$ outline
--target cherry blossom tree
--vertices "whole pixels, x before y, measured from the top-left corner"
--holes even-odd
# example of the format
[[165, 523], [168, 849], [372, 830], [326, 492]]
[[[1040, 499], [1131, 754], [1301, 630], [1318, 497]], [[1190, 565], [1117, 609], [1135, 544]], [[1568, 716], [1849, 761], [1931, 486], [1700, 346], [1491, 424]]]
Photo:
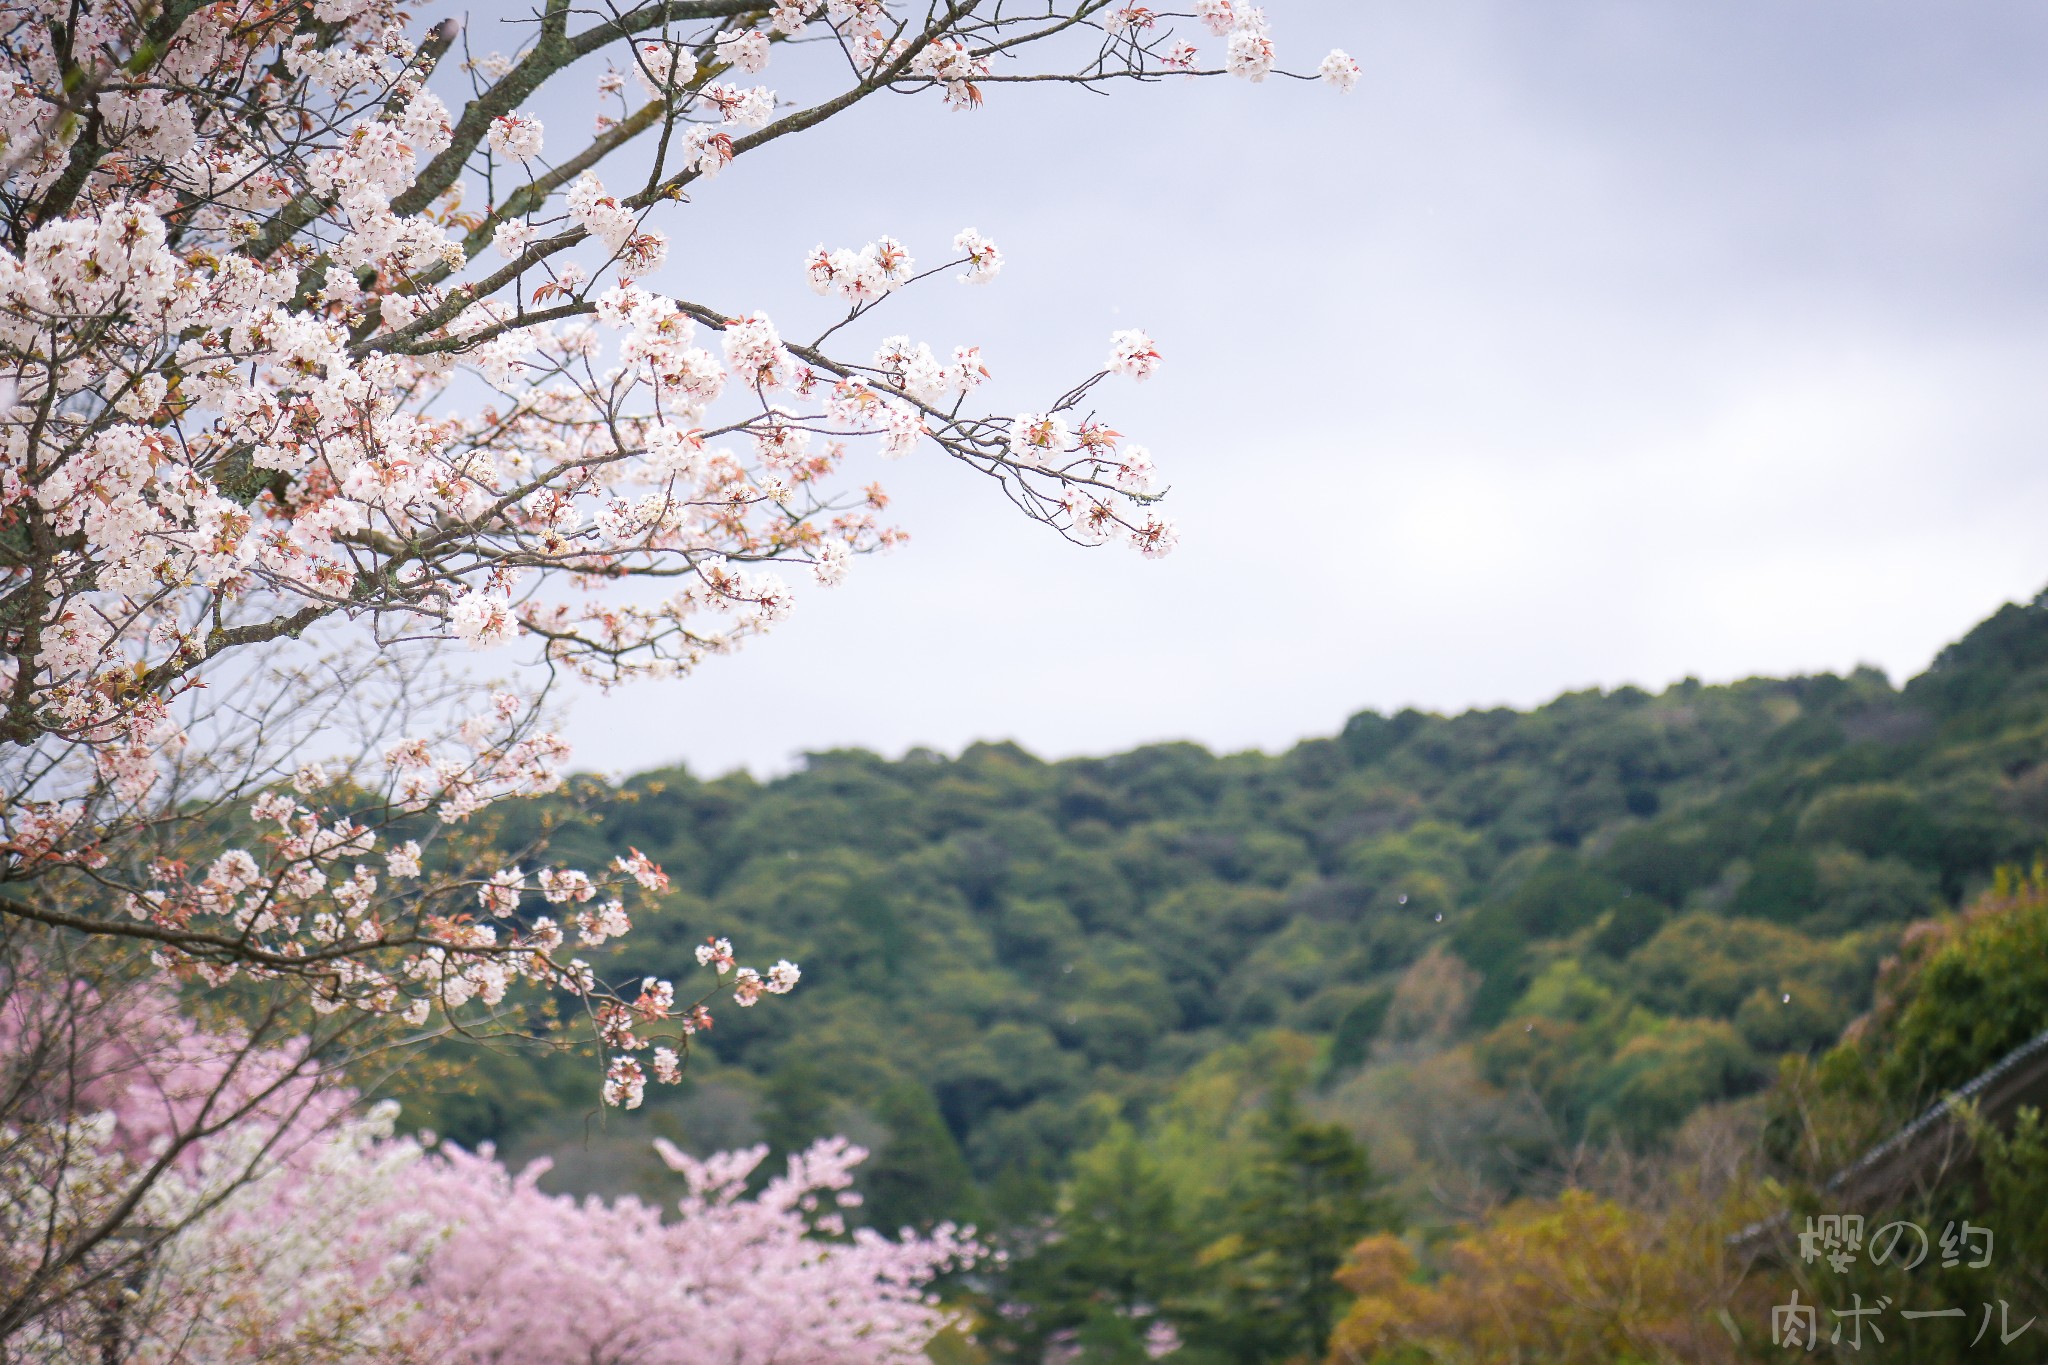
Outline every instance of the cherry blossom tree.
[[[682, 1359], [725, 1365], [881, 1365], [922, 1359], [923, 1347], [948, 1318], [929, 1295], [932, 1278], [983, 1254], [970, 1233], [947, 1226], [893, 1240], [842, 1224], [861, 1151], [840, 1139], [819, 1140], [750, 1198], [745, 1188], [765, 1148], [698, 1159], [659, 1143], [683, 1190], [672, 1215], [633, 1199], [580, 1201], [539, 1190], [544, 1161], [513, 1174], [491, 1156], [392, 1136], [393, 1104], [352, 1112], [352, 1093], [307, 1074], [302, 1039], [272, 1048], [193, 1027], [158, 983], [143, 984], [111, 1009], [90, 989], [13, 991], [0, 1018], [10, 1056], [51, 1046], [53, 1033], [80, 1036], [93, 1054], [67, 1073], [91, 1078], [75, 1113], [9, 1124], [0, 1203], [0, 1268], [9, 1301], [33, 1282], [38, 1300], [1, 1327], [13, 1360], [69, 1362], [96, 1357], [152, 1365], [314, 1365], [318, 1362], [587, 1365]], [[131, 1229], [91, 1264], [70, 1263], [57, 1278], [40, 1275], [49, 1238], [113, 1215]], [[109, 1195], [141, 1188], [133, 1208], [112, 1209]], [[161, 1164], [160, 1178], [138, 1186], [133, 1171]]]
[[611, 1204], [542, 1193], [538, 1167], [514, 1175], [488, 1157], [449, 1150], [433, 1157], [417, 1180], [427, 1210], [453, 1231], [427, 1260], [414, 1301], [456, 1360], [483, 1365], [576, 1365], [686, 1359], [712, 1365], [877, 1365], [924, 1360], [923, 1348], [948, 1319], [928, 1290], [933, 1277], [982, 1255], [970, 1232], [947, 1225], [890, 1239], [866, 1227], [847, 1233], [838, 1209], [859, 1202], [849, 1188], [863, 1150], [830, 1137], [793, 1156], [754, 1198], [746, 1197], [747, 1181], [767, 1152], [762, 1146], [697, 1160], [663, 1142], [655, 1144], [685, 1186], [674, 1218], [627, 1196]]
[[[1198, 0], [1193, 26], [1138, 4], [676, 0], [594, 15], [548, 0], [520, 54], [447, 64], [459, 32], [452, 20], [410, 37], [389, 0], [18, 5], [7, 33], [0, 348], [6, 457], [0, 473], [7, 914], [132, 939], [217, 980], [240, 970], [304, 978], [330, 1003], [405, 1010], [524, 973], [572, 987], [555, 935], [515, 918], [498, 934], [459, 924], [443, 891], [509, 918], [534, 889], [556, 904], [589, 902], [598, 882], [571, 871], [535, 883], [508, 869], [456, 886], [420, 885], [420, 855], [384, 837], [395, 816], [431, 811], [444, 823], [558, 782], [564, 749], [509, 692], [441, 733], [350, 735], [382, 741], [330, 763], [299, 760], [342, 722], [283, 714], [375, 683], [370, 667], [307, 659], [304, 639], [525, 646], [544, 667], [600, 681], [676, 676], [760, 631], [789, 610], [789, 589], [757, 566], [790, 562], [836, 582], [852, 556], [890, 544], [883, 493], [845, 477], [862, 455], [899, 456], [925, 442], [998, 483], [1020, 509], [1076, 539], [1169, 549], [1149, 456], [1079, 410], [1101, 378], [1153, 374], [1159, 353], [1141, 332], [1118, 332], [1102, 369], [1032, 413], [990, 416], [968, 406], [988, 369], [971, 346], [943, 359], [906, 336], [845, 356], [829, 340], [906, 286], [950, 273], [986, 283], [1002, 266], [995, 243], [965, 229], [945, 263], [921, 268], [895, 239], [814, 252], [799, 268], [845, 311], [806, 343], [741, 301], [677, 299], [635, 285], [666, 259], [662, 217], [715, 207], [713, 177], [735, 160], [888, 91], [971, 109], [1006, 81], [1060, 79], [1088, 85], [1226, 70], [1257, 81], [1276, 68], [1264, 13], [1228, 0]], [[604, 53], [600, 132], [550, 159], [546, 129], [521, 106], [580, 60]], [[264, 847], [197, 860], [149, 856], [254, 793]], [[644, 176], [607, 188], [599, 167], [635, 139], [655, 148]], [[747, 83], [784, 48], [806, 50], [794, 91]], [[1220, 67], [1180, 36], [1188, 28], [1221, 38]], [[1334, 53], [1321, 74], [1348, 87], [1356, 66]], [[658, 888], [656, 869], [623, 863], [613, 872]], [[619, 592], [630, 580], [654, 580], [665, 596]], [[1029, 66], [1038, 47], [1069, 65]], [[440, 91], [464, 83], [458, 114]]]
[[[631, 1108], [649, 1083], [673, 1082], [723, 994], [743, 1007], [797, 984], [795, 964], [743, 968], [724, 939], [703, 945], [704, 986], [602, 981], [581, 953], [617, 938], [668, 883], [662, 869], [632, 851], [605, 868], [560, 867], [539, 844], [509, 856], [485, 823], [494, 802], [560, 789], [568, 750], [547, 724], [553, 682], [675, 678], [767, 629], [793, 605], [778, 565], [836, 584], [854, 559], [900, 540], [865, 463], [928, 449], [994, 484], [1014, 507], [1071, 540], [1163, 555], [1175, 543], [1151, 457], [1094, 413], [1099, 385], [1154, 375], [1160, 352], [1143, 332], [1116, 332], [1096, 368], [1022, 414], [975, 406], [990, 364], [972, 345], [943, 356], [905, 334], [853, 343], [903, 289], [995, 281], [1003, 253], [971, 227], [947, 242], [831, 244], [791, 263], [828, 302], [785, 334], [719, 269], [691, 270], [689, 298], [651, 290], [674, 223], [720, 209], [717, 177], [739, 160], [887, 94], [970, 112], [1010, 83], [1143, 84], [1171, 76], [1283, 76], [1265, 13], [1238, 0], [1193, 0], [1191, 14], [1115, 0], [543, 0], [510, 56], [472, 54], [456, 21], [414, 25], [392, 0], [22, 0], [0, 20], [0, 946], [17, 978], [91, 943], [244, 1013], [247, 1056], [301, 1035], [299, 1074], [318, 1076], [371, 1032], [379, 1043], [488, 1020], [520, 982], [574, 1006], [607, 1054], [602, 1098]], [[37, 1283], [104, 1276], [91, 1265], [233, 1103], [178, 1110], [158, 1157], [100, 1178], [102, 1211], [38, 1255]], [[95, 1113], [54, 1063], [0, 1109], [10, 1132], [62, 1137]], [[542, 89], [595, 80], [596, 130], [549, 129], [533, 111]], [[519, 667], [517, 687], [478, 688], [459, 654], [492, 650]], [[1349, 90], [1359, 68], [1334, 52], [1307, 78]], [[258, 1147], [293, 1129], [290, 1114], [271, 1114]]]
[[[803, 342], [739, 300], [674, 298], [637, 285], [667, 258], [664, 218], [716, 208], [715, 176], [736, 160], [887, 91], [970, 110], [1007, 82], [1054, 79], [1088, 86], [1226, 71], [1257, 81], [1278, 69], [1264, 12], [1229, 0], [1198, 0], [1190, 17], [1110, 1], [674, 0], [594, 13], [546, 0], [518, 54], [453, 62], [455, 21], [410, 34], [391, 0], [44, 0], [14, 8], [5, 37], [0, 274], [0, 743], [0, 912], [26, 921], [146, 943], [162, 965], [220, 984], [239, 974], [301, 982], [318, 1005], [426, 1017], [528, 978], [587, 999], [622, 1056], [632, 1029], [669, 1014], [670, 986], [607, 992], [564, 950], [626, 929], [617, 887], [661, 890], [661, 869], [629, 856], [601, 875], [440, 857], [435, 835], [503, 797], [553, 790], [567, 754], [528, 697], [504, 690], [464, 714], [423, 694], [436, 644], [519, 647], [551, 678], [675, 677], [761, 631], [790, 609], [789, 588], [760, 566], [791, 563], [836, 583], [854, 556], [892, 544], [884, 492], [851, 476], [857, 462], [929, 445], [995, 482], [1018, 508], [1076, 540], [1170, 549], [1149, 455], [1082, 410], [1101, 379], [1152, 375], [1160, 354], [1141, 331], [1117, 332], [1102, 368], [1033, 412], [991, 416], [969, 405], [988, 370], [976, 347], [943, 358], [905, 335], [849, 355], [832, 339], [906, 287], [942, 276], [992, 281], [1002, 253], [972, 228], [933, 266], [890, 237], [792, 262], [840, 311]], [[543, 86], [602, 53], [599, 130], [562, 150], [525, 106]], [[631, 184], [604, 184], [605, 159], [635, 140], [653, 149]], [[734, 974], [740, 1003], [795, 982], [787, 968]], [[804, 56], [782, 90], [748, 82], [787, 49]], [[1320, 77], [1347, 89], [1357, 68], [1339, 52]], [[638, 1062], [611, 1075], [614, 1098], [633, 1096]]]

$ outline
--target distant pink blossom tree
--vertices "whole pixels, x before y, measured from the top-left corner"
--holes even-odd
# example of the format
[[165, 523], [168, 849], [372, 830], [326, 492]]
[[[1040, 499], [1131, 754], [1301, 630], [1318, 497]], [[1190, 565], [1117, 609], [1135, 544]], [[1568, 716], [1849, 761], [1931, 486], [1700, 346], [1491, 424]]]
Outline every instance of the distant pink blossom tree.
[[673, 1218], [628, 1196], [609, 1204], [541, 1193], [537, 1166], [515, 1176], [487, 1156], [450, 1150], [426, 1159], [418, 1187], [422, 1206], [454, 1231], [426, 1262], [418, 1303], [439, 1331], [453, 1335], [453, 1358], [482, 1365], [625, 1365], [629, 1362], [688, 1361], [711, 1365], [882, 1365], [923, 1360], [923, 1348], [948, 1319], [928, 1294], [932, 1278], [981, 1254], [970, 1233], [947, 1226], [891, 1240], [867, 1228], [846, 1233], [833, 1206], [857, 1201], [847, 1188], [864, 1151], [834, 1137], [795, 1155], [755, 1198], [745, 1197], [746, 1181], [766, 1153], [761, 1147], [696, 1160], [664, 1143], [657, 1144], [686, 1187]]
[[[866, 1153], [840, 1139], [820, 1140], [750, 1198], [745, 1187], [765, 1148], [698, 1159], [658, 1143], [683, 1189], [672, 1215], [630, 1197], [611, 1202], [542, 1193], [543, 1161], [513, 1174], [491, 1156], [392, 1136], [393, 1104], [350, 1115], [350, 1094], [301, 1073], [302, 1048], [251, 1048], [243, 1037], [212, 1035], [187, 1024], [160, 991], [142, 991], [122, 1017], [124, 1039], [102, 1039], [82, 1117], [43, 1130], [45, 1146], [68, 1145], [63, 1174], [37, 1220], [0, 1223], [0, 1269], [34, 1268], [38, 1240], [49, 1227], [108, 1215], [106, 1193], [131, 1187], [135, 1168], [164, 1161], [166, 1169], [125, 1217], [149, 1245], [87, 1291], [55, 1296], [9, 1338], [10, 1359], [56, 1362], [102, 1357], [151, 1365], [340, 1365], [624, 1365], [671, 1360], [717, 1365], [886, 1365], [914, 1361], [949, 1317], [929, 1296], [933, 1278], [982, 1254], [971, 1233], [948, 1226], [892, 1241], [864, 1228], [847, 1233], [839, 1209], [858, 1203], [850, 1173]], [[31, 1209], [38, 1167], [16, 1134], [1, 1174], [11, 1210]], [[166, 1140], [194, 1129], [190, 1110], [212, 1106], [229, 1122], [172, 1150]]]

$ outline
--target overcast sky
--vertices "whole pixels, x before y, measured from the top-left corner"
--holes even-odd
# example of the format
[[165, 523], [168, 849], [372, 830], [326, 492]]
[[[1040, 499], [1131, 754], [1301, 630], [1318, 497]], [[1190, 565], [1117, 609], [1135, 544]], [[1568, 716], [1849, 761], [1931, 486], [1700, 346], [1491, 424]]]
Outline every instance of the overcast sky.
[[570, 731], [583, 766], [623, 771], [681, 759], [700, 772], [784, 770], [801, 751], [860, 745], [889, 753], [1009, 737], [1052, 757], [1187, 737], [1219, 750], [1284, 747], [1363, 708], [1534, 705], [1566, 689], [1880, 666], [1900, 680], [1997, 605], [2048, 585], [2048, 259], [2048, 6], [1740, 0], [1719, 3], [1268, 0], [1284, 62], [1308, 68], [1333, 44], [1361, 59], [1367, 78], [1348, 100], [1316, 86], [1178, 81], [1101, 98], [1066, 89], [996, 89], [981, 113], [950, 115], [929, 98], [886, 101], [743, 160], [665, 223], [676, 243], [661, 286], [730, 312], [767, 307], [792, 335], [825, 314], [800, 281], [802, 253], [892, 233], [931, 260], [969, 223], [997, 238], [1010, 263], [992, 288], [942, 287], [875, 330], [983, 344], [1000, 382], [996, 407], [1027, 407], [1099, 363], [1112, 327], [1147, 327], [1169, 359], [1158, 379], [1107, 391], [1105, 415], [1156, 452], [1184, 538], [1167, 561], [1075, 548], [1021, 519], [986, 481], [930, 452], [879, 469], [911, 544], [804, 600], [776, 634], [681, 681], [580, 699]]

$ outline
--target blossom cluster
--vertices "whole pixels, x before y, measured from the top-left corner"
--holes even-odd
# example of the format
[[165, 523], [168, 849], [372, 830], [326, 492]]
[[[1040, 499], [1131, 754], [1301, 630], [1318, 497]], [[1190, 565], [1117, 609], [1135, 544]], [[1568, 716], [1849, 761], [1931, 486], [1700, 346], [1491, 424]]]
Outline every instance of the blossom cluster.
[[[620, 854], [600, 877], [569, 866], [459, 866], [435, 854], [435, 831], [457, 825], [496, 799], [554, 792], [565, 748], [554, 735], [525, 731], [526, 701], [500, 691], [488, 709], [453, 726], [447, 743], [412, 737], [389, 744], [381, 757], [382, 788], [369, 803], [381, 822], [335, 812], [329, 801], [360, 790], [370, 777], [311, 762], [249, 803], [246, 840], [200, 863], [158, 857], [122, 903], [126, 918], [157, 932], [152, 958], [170, 973], [220, 986], [240, 976], [257, 981], [295, 980], [308, 987], [307, 1003], [324, 1015], [348, 1008], [422, 1027], [437, 1013], [450, 1017], [473, 1002], [495, 1009], [520, 980], [581, 999], [603, 1044], [622, 1051], [609, 1072], [603, 1095], [609, 1104], [638, 1105], [641, 1086], [624, 1084], [622, 1069], [640, 1075], [631, 1056], [666, 1038], [686, 1050], [689, 1037], [713, 1024], [703, 999], [678, 1007], [673, 983], [648, 977], [629, 998], [607, 987], [577, 950], [601, 947], [632, 928], [623, 893], [653, 901], [669, 888], [668, 874], [637, 849]], [[16, 864], [63, 854], [66, 836], [83, 814], [47, 804], [10, 815], [15, 832], [0, 848]], [[720, 939], [715, 974], [735, 973], [734, 997], [742, 1007], [794, 988], [800, 971], [784, 960], [764, 974], [736, 964], [729, 941]], [[680, 1081], [680, 1052], [666, 1047], [657, 1051], [657, 1080]], [[616, 1025], [635, 1020], [646, 1037]]]

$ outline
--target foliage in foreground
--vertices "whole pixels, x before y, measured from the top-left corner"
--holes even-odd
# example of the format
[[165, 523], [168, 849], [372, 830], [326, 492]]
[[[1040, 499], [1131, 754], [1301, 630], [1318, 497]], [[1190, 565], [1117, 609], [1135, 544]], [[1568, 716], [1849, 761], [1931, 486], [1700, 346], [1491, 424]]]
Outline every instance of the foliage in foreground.
[[[2032, 1348], [2048, 1305], [2048, 1133], [2035, 1106], [1999, 1120], [1962, 1107], [1954, 1147], [1900, 1186], [1853, 1203], [1825, 1183], [1843, 1165], [2048, 1025], [2040, 945], [2048, 934], [2048, 879], [2034, 873], [2007, 872], [1963, 913], [1919, 928], [1905, 957], [1888, 967], [1878, 1006], [1821, 1059], [1789, 1059], [1760, 1106], [1766, 1122], [1730, 1163], [1673, 1151], [1654, 1164], [1648, 1179], [1515, 1202], [1446, 1237], [1403, 1240], [1383, 1235], [1361, 1242], [1340, 1278], [1357, 1296], [1330, 1344], [1333, 1365], [1451, 1365], [1504, 1358], [1549, 1365], [1620, 1361], [1684, 1365], [1785, 1356], [1772, 1334], [1772, 1309], [1798, 1301], [1818, 1309], [1818, 1359], [1897, 1359], [1941, 1365]], [[1758, 1218], [1786, 1214], [1782, 1237], [1762, 1256], [1730, 1248], [1726, 1238]], [[1798, 1237], [1824, 1215], [1858, 1215], [1861, 1235], [1803, 1249]], [[1882, 1304], [1860, 1342], [1835, 1313]], [[1959, 1317], [1904, 1315], [1955, 1309]]]

